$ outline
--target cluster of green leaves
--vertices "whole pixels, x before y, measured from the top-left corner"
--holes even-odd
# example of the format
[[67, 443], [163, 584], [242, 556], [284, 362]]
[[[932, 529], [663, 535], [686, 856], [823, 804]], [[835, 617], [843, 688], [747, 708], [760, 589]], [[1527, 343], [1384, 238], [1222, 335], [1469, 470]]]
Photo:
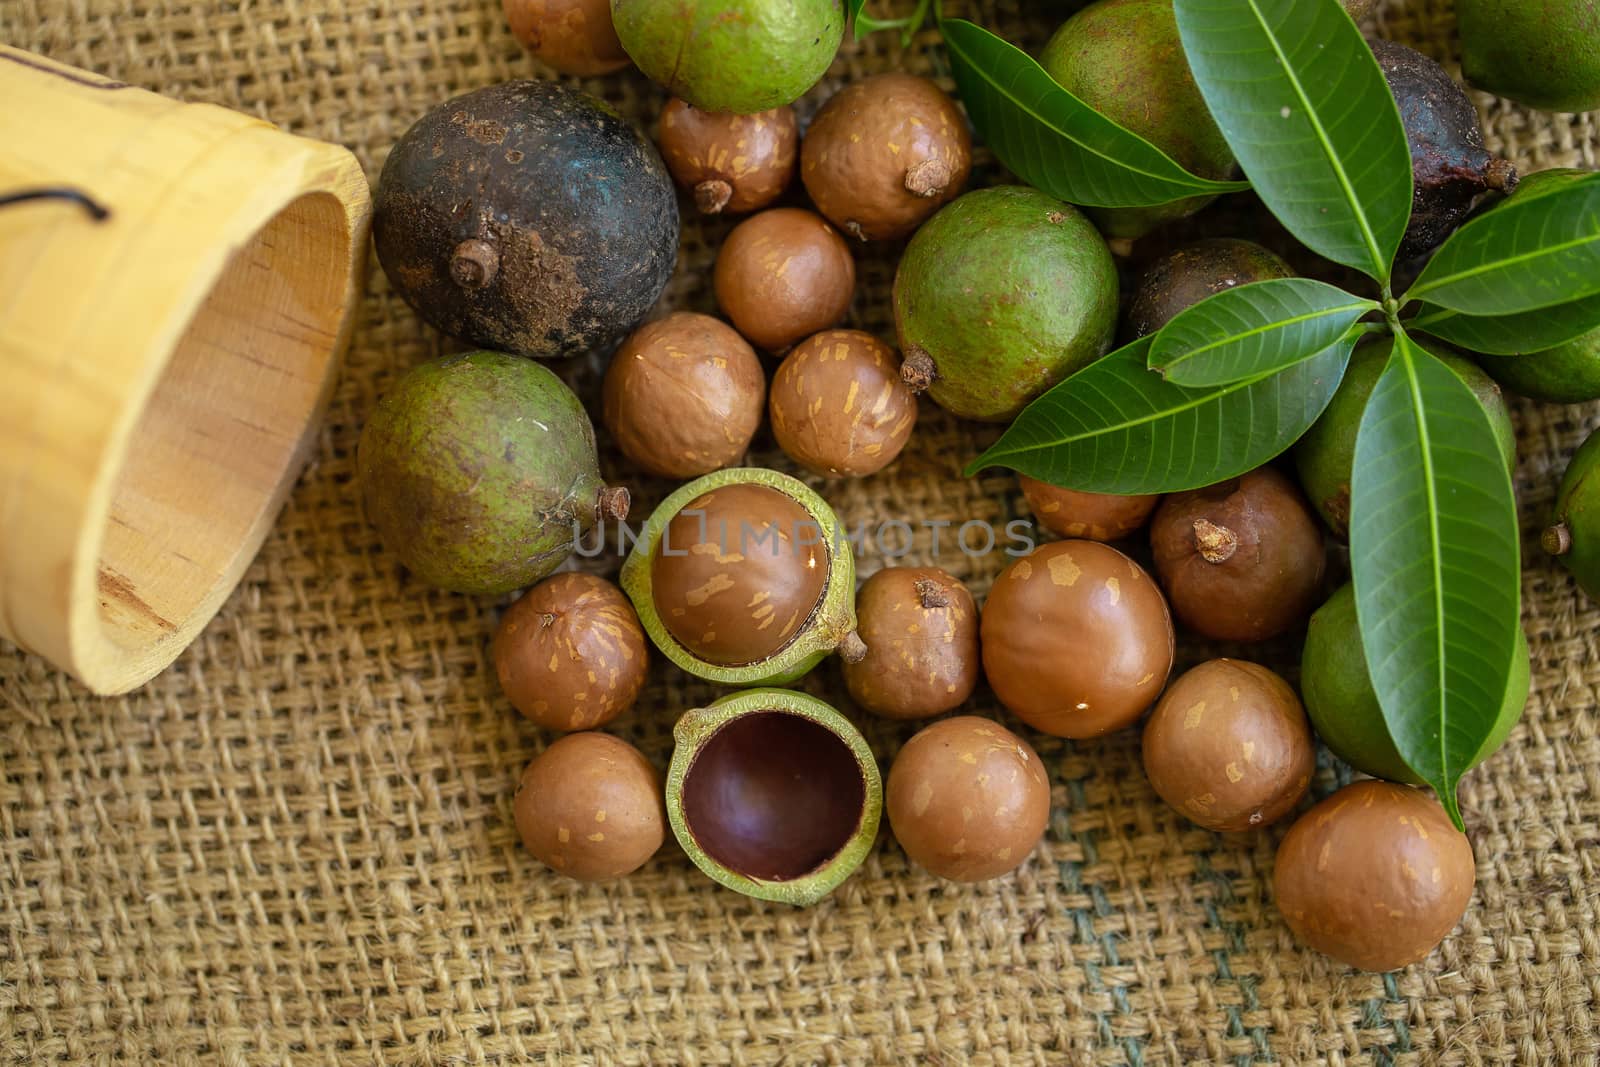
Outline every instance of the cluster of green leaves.
[[[1283, 453], [1315, 421], [1335, 392], [1356, 342], [1367, 332], [1392, 335], [1392, 352], [1360, 421], [1352, 483], [1351, 552], [1361, 632], [1387, 726], [1405, 761], [1435, 788], [1458, 826], [1457, 783], [1489, 734], [1506, 691], [1520, 618], [1519, 542], [1513, 489], [1486, 410], [1460, 377], [1413, 340], [1422, 332], [1482, 352], [1513, 354], [1561, 343], [1600, 324], [1600, 173], [1509, 200], [1457, 230], [1404, 294], [1391, 292], [1394, 263], [1413, 203], [1412, 168], [1401, 119], [1376, 60], [1339, 0], [1174, 0], [1183, 46], [1205, 100], [1259, 197], [1291, 233], [1312, 251], [1370, 276], [1375, 293], [1363, 297], [1306, 278], [1266, 281], [1222, 292], [1177, 316], [1158, 333], [1111, 353], [1043, 395], [968, 470], [1005, 466], [1056, 484], [1090, 491], [1130, 494], [1182, 491], [1235, 477]], [[968, 21], [939, 20], [959, 91], [979, 132], [1000, 160], [1027, 182], [1073, 204], [1109, 207], [1148, 206], [1242, 187], [1192, 176], [1153, 145], [1094, 111], [1059, 85], [1030, 56]]]

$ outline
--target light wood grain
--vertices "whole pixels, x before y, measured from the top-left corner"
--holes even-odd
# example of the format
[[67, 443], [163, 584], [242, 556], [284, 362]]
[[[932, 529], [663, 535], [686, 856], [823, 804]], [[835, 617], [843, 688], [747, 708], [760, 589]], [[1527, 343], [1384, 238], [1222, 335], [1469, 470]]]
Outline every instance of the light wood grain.
[[67, 670], [96, 692], [115, 693], [138, 686], [171, 663], [216, 612], [254, 556], [307, 458], [351, 327], [351, 310], [360, 288], [370, 210], [369, 189], [355, 159], [343, 148], [285, 134], [261, 120], [213, 106], [183, 104], [0, 46], [0, 191], [62, 185], [80, 188], [112, 211], [100, 223], [71, 201], [38, 201], [0, 209], [0, 634]]

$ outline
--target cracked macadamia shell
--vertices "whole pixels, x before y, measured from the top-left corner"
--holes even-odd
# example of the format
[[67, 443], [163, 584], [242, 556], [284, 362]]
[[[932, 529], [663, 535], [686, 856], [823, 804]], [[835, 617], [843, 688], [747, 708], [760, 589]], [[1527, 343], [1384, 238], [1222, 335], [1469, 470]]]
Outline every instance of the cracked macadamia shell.
[[900, 361], [893, 348], [867, 333], [855, 330], [827, 330], [812, 336], [790, 350], [774, 375], [768, 402], [770, 421], [778, 444], [790, 458], [817, 475], [859, 477], [875, 473], [894, 461], [910, 438], [917, 416], [917, 399], [900, 377]]
[[958, 105], [928, 78], [892, 71], [854, 82], [837, 91], [818, 111], [807, 130], [801, 150], [801, 179], [819, 211], [847, 234], [860, 240], [904, 237], [962, 190], [971, 169], [971, 138]]
[[505, 611], [492, 642], [492, 656], [501, 689], [520, 713], [541, 727], [566, 731], [593, 729], [611, 721], [632, 706], [645, 679], [648, 663], [645, 636], [630, 602], [615, 585], [598, 576], [569, 572], [552, 576], [531, 588]]
[[1044, 834], [1050, 813], [1050, 783], [1039, 757], [1026, 741], [988, 718], [961, 716], [940, 721], [921, 730], [904, 745], [893, 762], [886, 785], [885, 804], [892, 831], [909, 858], [936, 876], [962, 882], [977, 882], [1001, 876], [1022, 865]]
[[817, 214], [799, 208], [777, 208], [757, 213], [739, 224], [728, 235], [715, 261], [713, 282], [718, 304], [740, 332], [756, 346], [777, 353], [817, 331], [833, 326], [847, 314], [855, 289], [855, 264], [845, 240]]
[[794, 640], [820, 604], [828, 581], [828, 553], [818, 523], [797, 500], [774, 488], [753, 484], [733, 484], [713, 489], [688, 504], [666, 525], [661, 546], [651, 563], [652, 593], [658, 614], [672, 637], [696, 656], [719, 666], [742, 666], [769, 659]]
[[959, 707], [973, 692], [980, 675], [978, 615], [971, 593], [956, 578], [937, 567], [887, 567], [865, 580], [856, 597], [857, 633], [867, 652], [856, 662], [843, 661], [843, 676], [853, 700], [866, 710], [885, 718], [906, 720], [931, 717]]
[[678, 185], [692, 195], [698, 211], [708, 214], [750, 212], [766, 206], [783, 194], [793, 177], [800, 143], [795, 111], [786, 106], [750, 115], [705, 112], [674, 96], [662, 109], [657, 140], [665, 163]]
[[583, 881], [607, 880], [628, 874], [646, 863], [663, 843], [667, 823], [661, 781], [655, 769], [637, 749], [614, 736], [584, 731], [559, 738], [526, 766], [514, 802], [515, 820], [523, 843], [535, 857], [558, 872]]
[[503, 8], [512, 33], [529, 52], [561, 73], [577, 76], [591, 76], [609, 73], [630, 65], [631, 61], [623, 49], [612, 22], [609, 0], [503, 0]]
[[1039, 524], [1059, 536], [1103, 541], [1114, 541], [1128, 536], [1144, 526], [1160, 500], [1160, 495], [1121, 495], [1086, 492], [1051, 485], [1020, 474], [1019, 482], [1029, 507]]
[[1291, 811], [1305, 793], [1315, 769], [1314, 747], [1307, 717], [1293, 689], [1280, 676], [1259, 665], [1241, 660], [1215, 659], [1190, 669], [1173, 682], [1156, 706], [1143, 731], [1144, 768], [1153, 788], [1170, 806], [1204, 828], [1221, 832], [1243, 831], [1268, 825]]
[[980, 618], [983, 670], [999, 700], [1030, 726], [1050, 735], [1074, 738], [1093, 737], [1131, 725], [1160, 694], [1173, 664], [1174, 634], [1166, 603], [1154, 580], [1130, 558], [1098, 541], [1074, 540], [1049, 543], [1009, 565], [995, 580]]
[[1154, 565], [1179, 621], [1200, 634], [1218, 640], [1261, 641], [1289, 631], [1304, 621], [1318, 601], [1326, 563], [1322, 531], [1300, 490], [1273, 467], [1263, 467], [1215, 486], [1166, 496], [1150, 526]]
[[1476, 865], [1470, 840], [1456, 829], [1430, 793], [1407, 786], [1372, 780], [1351, 783], [1311, 808], [1289, 829], [1278, 849], [1273, 879], [1276, 904], [1294, 934], [1308, 946], [1350, 966], [1369, 971], [1392, 971], [1423, 959], [1459, 922], [1472, 898]]
[[608, 368], [603, 387], [603, 423], [625, 455], [646, 472], [663, 477], [687, 480], [733, 464], [742, 459], [761, 421], [766, 381], [758, 356], [735, 330], [709, 315], [679, 311], [641, 327], [621, 345]]

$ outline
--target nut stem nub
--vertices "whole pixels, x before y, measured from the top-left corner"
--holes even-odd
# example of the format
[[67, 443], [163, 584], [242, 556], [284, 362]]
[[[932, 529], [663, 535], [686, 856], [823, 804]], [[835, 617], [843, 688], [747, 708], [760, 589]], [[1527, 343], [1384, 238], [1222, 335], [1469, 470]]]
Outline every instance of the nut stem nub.
[[948, 607], [950, 603], [949, 595], [938, 583], [930, 579], [923, 578], [915, 581], [914, 586], [921, 605], [924, 609], [929, 610]]
[[720, 214], [730, 201], [733, 191], [731, 184], [723, 179], [707, 179], [697, 184], [692, 191], [697, 209], [704, 214]]
[[626, 519], [630, 509], [630, 493], [626, 488], [609, 486], [600, 488], [597, 499], [595, 513], [597, 521], [611, 520], [619, 522]]
[[861, 662], [867, 654], [869, 648], [854, 630], [846, 634], [840, 643], [837, 650], [844, 662], [852, 664]]
[[1544, 530], [1541, 536], [1540, 543], [1544, 551], [1550, 555], [1559, 557], [1568, 553], [1572, 546], [1572, 537], [1570, 529], [1565, 522], [1557, 522]]
[[904, 176], [904, 186], [912, 195], [924, 198], [931, 198], [941, 195], [947, 188], [951, 178], [951, 169], [945, 161], [937, 157], [931, 157], [908, 167]]
[[1237, 535], [1228, 528], [1202, 518], [1194, 521], [1193, 525], [1195, 542], [1199, 554], [1209, 563], [1220, 564], [1230, 559], [1237, 549], [1238, 541]]
[[906, 351], [901, 370], [901, 377], [908, 388], [915, 394], [923, 393], [938, 377], [936, 365], [927, 351], [917, 346], [911, 346]]
[[499, 256], [497, 248], [489, 242], [480, 238], [470, 238], [459, 243], [453, 252], [450, 264], [450, 273], [453, 281], [462, 289], [475, 290], [484, 288], [492, 282], [498, 270]]
[[1507, 194], [1513, 192], [1519, 181], [1519, 176], [1515, 165], [1509, 160], [1497, 157], [1491, 160], [1485, 169], [1484, 178], [1488, 188]]

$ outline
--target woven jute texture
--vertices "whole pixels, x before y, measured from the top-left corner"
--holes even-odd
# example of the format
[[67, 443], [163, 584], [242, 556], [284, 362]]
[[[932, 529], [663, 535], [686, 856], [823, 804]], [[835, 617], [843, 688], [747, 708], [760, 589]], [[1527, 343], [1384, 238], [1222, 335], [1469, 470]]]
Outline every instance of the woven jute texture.
[[[521, 767], [551, 739], [521, 719], [498, 693], [486, 652], [501, 603], [433, 592], [406, 576], [360, 516], [351, 464], [362, 420], [400, 371], [449, 348], [390, 291], [376, 268], [317, 457], [246, 580], [194, 647], [158, 680], [127, 698], [96, 699], [37, 659], [0, 647], [0, 1061], [17, 1064], [803, 1064], [1594, 1063], [1600, 1050], [1600, 641], [1600, 613], [1560, 570], [1529, 550], [1524, 589], [1536, 674], [1526, 715], [1502, 751], [1468, 778], [1463, 794], [1478, 864], [1477, 890], [1462, 924], [1427, 961], [1386, 977], [1352, 972], [1296, 945], [1269, 899], [1273, 853], [1283, 827], [1230, 839], [1196, 829], [1157, 800], [1141, 774], [1136, 731], [1079, 745], [1030, 734], [1052, 773], [1054, 810], [1045, 840], [1015, 875], [969, 888], [913, 870], [886, 830], [863, 868], [827, 901], [807, 911], [753, 902], [709, 883], [672, 842], [639, 874], [595, 887], [557, 878], [520, 848], [511, 803]], [[228, 105], [352, 147], [373, 176], [406, 125], [446, 96], [513, 77], [550, 76], [518, 50], [494, 0], [289, 0], [0, 0], [0, 39], [170, 95]], [[920, 526], [908, 561], [940, 563], [983, 593], [1007, 557], [965, 555], [953, 537], [961, 522], [1028, 517], [1012, 476], [963, 479], [959, 469], [996, 431], [955, 421], [925, 402], [913, 444], [889, 471], [861, 482], [817, 484], [848, 523], [947, 521], [938, 551]], [[1525, 168], [1600, 165], [1600, 117], [1540, 116], [1480, 96], [1491, 144]], [[1567, 458], [1600, 411], [1519, 403], [1519, 487], [1525, 535], [1535, 532]], [[664, 768], [676, 716], [717, 693], [656, 660], [639, 706], [613, 726]], [[802, 114], [846, 80], [897, 66], [949, 80], [933, 31], [903, 49], [891, 33], [846, 46]], [[713, 310], [708, 267], [728, 223], [688, 223], [666, 306]], [[1453, 20], [1447, 0], [1383, 9], [1374, 28], [1453, 64]], [[889, 290], [896, 248], [864, 249], [853, 323], [890, 335]], [[1065, 6], [1009, 0], [969, 12], [1026, 47], [1038, 48]], [[633, 72], [582, 83], [649, 127], [663, 96]], [[635, 477], [608, 451], [609, 474], [630, 481], [641, 516], [672, 486]], [[912, 728], [862, 723], [884, 767]], [[803, 686], [848, 708], [835, 667], [825, 666]], [[1296, 649], [1287, 643], [1245, 652], [1296, 676]], [[1349, 776], [1324, 754], [1313, 790], [1323, 796]], [[598, 381], [591, 365], [570, 372], [591, 407]], [[766, 435], [751, 460], [788, 469]], [[1005, 718], [982, 690], [970, 710]], [[1185, 643], [1185, 665], [1217, 651]]]

